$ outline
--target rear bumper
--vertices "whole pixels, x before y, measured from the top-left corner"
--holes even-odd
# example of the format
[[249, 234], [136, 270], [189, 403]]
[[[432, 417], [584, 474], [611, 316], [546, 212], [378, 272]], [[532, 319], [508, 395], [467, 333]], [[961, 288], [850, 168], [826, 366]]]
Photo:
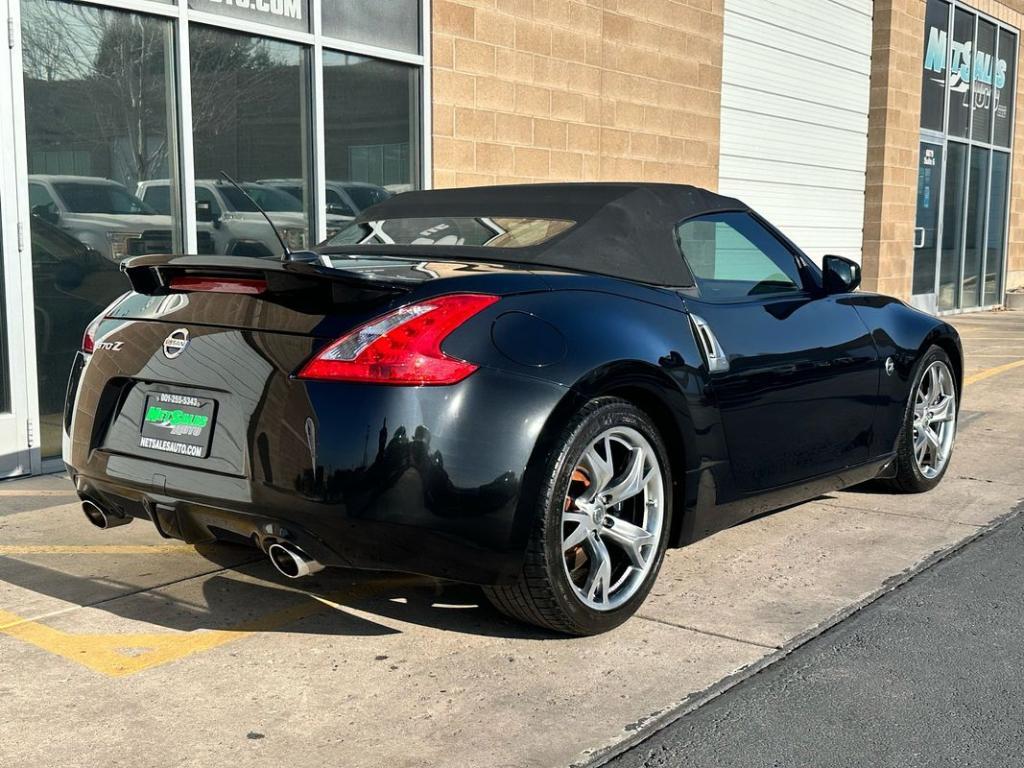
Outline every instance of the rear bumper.
[[[101, 431], [94, 429], [88, 404], [75, 403], [68, 430], [66, 464], [80, 494], [117, 513], [153, 521], [162, 535], [194, 543], [216, 540], [245, 540], [264, 548], [275, 541], [292, 541], [324, 565], [414, 573], [480, 584], [498, 584], [515, 578], [521, 569], [533, 505], [520, 503], [520, 488], [538, 436], [566, 389], [543, 382], [482, 369], [457, 386], [438, 388], [379, 387], [321, 382], [292, 382], [305, 388], [304, 409], [296, 409], [294, 399], [286, 412], [265, 411], [248, 428], [242, 474], [208, 471], [190, 460], [112, 450]], [[307, 419], [316, 424], [310, 446]]]
[[478, 584], [496, 584], [514, 579], [522, 565], [522, 549], [493, 550], [459, 535], [435, 529], [377, 520], [353, 521], [324, 510], [322, 515], [304, 516], [303, 522], [297, 522], [289, 504], [256, 512], [233, 509], [219, 502], [188, 500], [144, 489], [78, 475], [75, 479], [80, 497], [98, 502], [105, 510], [152, 522], [162, 536], [195, 544], [223, 541], [251, 544], [264, 551], [275, 542], [291, 542], [322, 564], [329, 566], [414, 573]]

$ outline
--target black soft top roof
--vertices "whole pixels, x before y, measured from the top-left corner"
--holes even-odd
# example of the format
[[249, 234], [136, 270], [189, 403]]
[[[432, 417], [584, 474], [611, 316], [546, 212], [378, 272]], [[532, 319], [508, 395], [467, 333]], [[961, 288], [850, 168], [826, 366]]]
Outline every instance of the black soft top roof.
[[344, 253], [439, 254], [448, 250], [462, 259], [471, 254], [482, 261], [525, 263], [598, 273], [642, 282], [670, 286], [687, 286], [693, 282], [675, 241], [675, 225], [686, 218], [714, 212], [750, 210], [744, 203], [697, 187], [681, 185], [626, 183], [589, 183], [498, 186], [409, 192], [401, 194], [363, 211], [356, 222], [406, 218], [481, 217], [510, 217], [564, 219], [577, 222], [574, 228], [541, 244], [522, 248], [453, 247], [388, 245], [331, 247], [326, 252]]

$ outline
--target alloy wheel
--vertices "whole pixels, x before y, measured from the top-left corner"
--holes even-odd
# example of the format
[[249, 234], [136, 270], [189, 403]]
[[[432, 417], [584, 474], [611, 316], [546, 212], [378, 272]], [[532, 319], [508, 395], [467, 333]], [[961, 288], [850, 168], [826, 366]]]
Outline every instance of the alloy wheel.
[[915, 459], [919, 470], [924, 477], [930, 480], [942, 473], [949, 459], [955, 435], [957, 410], [955, 387], [950, 369], [943, 361], [935, 361], [927, 369], [921, 379], [915, 395], [913, 423], [913, 444]]
[[602, 612], [619, 608], [639, 591], [657, 558], [665, 518], [663, 473], [657, 456], [649, 441], [637, 430], [625, 426], [609, 428], [593, 440], [579, 458], [571, 476], [561, 519], [562, 538], [561, 547], [565, 572], [577, 598], [588, 607]]

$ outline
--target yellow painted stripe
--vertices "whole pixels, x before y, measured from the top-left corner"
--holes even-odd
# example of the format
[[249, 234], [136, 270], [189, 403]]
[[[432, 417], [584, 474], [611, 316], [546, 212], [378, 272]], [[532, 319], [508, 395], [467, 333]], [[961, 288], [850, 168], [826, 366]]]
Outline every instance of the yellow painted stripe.
[[133, 674], [238, 640], [258, 633], [276, 631], [292, 623], [331, 610], [345, 611], [344, 603], [368, 599], [393, 590], [434, 583], [424, 577], [403, 577], [365, 583], [324, 596], [296, 592], [297, 602], [262, 616], [248, 620], [228, 629], [136, 634], [74, 634], [55, 629], [37, 621], [27, 620], [13, 613], [0, 610], [0, 633], [30, 644], [110, 677], [121, 677]]
[[971, 385], [1008, 371], [1024, 367], [1024, 360], [1018, 360], [1013, 362], [987, 369], [981, 371], [973, 374], [965, 378], [964, 385]]
[[166, 554], [191, 553], [195, 552], [195, 547], [182, 543], [180, 544], [143, 545], [0, 545], [0, 556], [35, 555], [39, 554], [46, 555], [78, 554], [89, 555], [153, 554]]

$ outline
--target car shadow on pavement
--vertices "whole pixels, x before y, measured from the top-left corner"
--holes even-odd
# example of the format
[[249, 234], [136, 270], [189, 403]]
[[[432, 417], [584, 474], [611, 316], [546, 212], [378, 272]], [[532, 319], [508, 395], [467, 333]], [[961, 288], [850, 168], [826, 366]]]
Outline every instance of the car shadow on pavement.
[[246, 547], [218, 544], [197, 546], [195, 550], [217, 570], [197, 569], [193, 560], [186, 574], [157, 581], [133, 560], [110, 558], [102, 561], [70, 562], [65, 570], [44, 565], [39, 557], [0, 556], [0, 582], [124, 620], [124, 632], [152, 631], [153, 626], [179, 631], [287, 632], [331, 636], [371, 636], [403, 633], [402, 623], [462, 634], [508, 638], [551, 639], [563, 637], [507, 619], [490, 605], [479, 587], [408, 575], [332, 568], [301, 580], [291, 581], [278, 574], [258, 552]]

